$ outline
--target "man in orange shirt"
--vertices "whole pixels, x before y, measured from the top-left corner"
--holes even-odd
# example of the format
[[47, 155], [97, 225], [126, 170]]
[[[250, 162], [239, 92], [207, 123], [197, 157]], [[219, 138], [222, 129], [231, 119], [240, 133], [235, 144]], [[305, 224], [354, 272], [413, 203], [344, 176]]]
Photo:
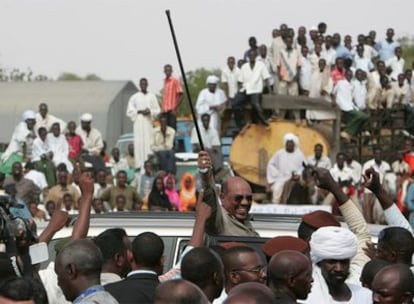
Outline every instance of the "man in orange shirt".
[[172, 67], [169, 63], [164, 66], [164, 72], [166, 76], [164, 83], [162, 105], [161, 103], [162, 112], [166, 114], [167, 120], [167, 125], [171, 127], [176, 131], [176, 117], [177, 111], [182, 99], [183, 95], [183, 91], [181, 85], [180, 80], [172, 76]]

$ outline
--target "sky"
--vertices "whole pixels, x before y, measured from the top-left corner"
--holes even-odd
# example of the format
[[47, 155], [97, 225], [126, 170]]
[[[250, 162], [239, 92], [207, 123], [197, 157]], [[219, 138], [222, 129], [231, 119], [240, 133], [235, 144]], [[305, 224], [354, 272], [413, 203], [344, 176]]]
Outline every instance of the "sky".
[[397, 36], [414, 35], [411, 23], [414, 1], [404, 0], [385, 1], [381, 0], [349, 0], [345, 1], [327, 0], [212, 0], [206, 1], [192, 0], [0, 0], [0, 66], [9, 69], [15, 67], [25, 70], [28, 66], [37, 74], [44, 74], [55, 79], [61, 72], [71, 72], [84, 76], [92, 72], [107, 80], [132, 80], [137, 84], [141, 77], [149, 78], [150, 90], [158, 92], [162, 86], [164, 64], [171, 63], [178, 76], [179, 70], [165, 11], [170, 10], [186, 72], [200, 67], [219, 68], [225, 65], [226, 59], [230, 54], [239, 59], [247, 48], [248, 37], [255, 35], [259, 43], [269, 44], [271, 40], [271, 31], [284, 22], [296, 30], [301, 24], [309, 28], [323, 21], [327, 23], [329, 33], [339, 32], [352, 35], [355, 41], [356, 35], [376, 29], [378, 39], [384, 37], [386, 28], [393, 27]]

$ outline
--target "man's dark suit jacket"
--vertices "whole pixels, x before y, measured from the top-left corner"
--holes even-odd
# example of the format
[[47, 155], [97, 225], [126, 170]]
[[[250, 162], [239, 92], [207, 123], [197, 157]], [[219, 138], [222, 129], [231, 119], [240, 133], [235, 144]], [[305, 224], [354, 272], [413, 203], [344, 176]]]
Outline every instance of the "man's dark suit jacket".
[[141, 304], [152, 303], [154, 302], [155, 293], [155, 289], [159, 284], [158, 276], [154, 274], [143, 273], [141, 274], [134, 274], [121, 281], [105, 285], [104, 288], [121, 304], [132, 304], [137, 303]]

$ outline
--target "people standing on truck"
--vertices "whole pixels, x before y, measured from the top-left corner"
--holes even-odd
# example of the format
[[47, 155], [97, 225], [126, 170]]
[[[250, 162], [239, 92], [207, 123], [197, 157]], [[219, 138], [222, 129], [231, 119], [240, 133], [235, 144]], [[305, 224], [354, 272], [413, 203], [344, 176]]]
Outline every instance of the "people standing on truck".
[[152, 137], [153, 121], [161, 111], [158, 101], [155, 95], [147, 90], [148, 86], [148, 82], [146, 78], [141, 78], [139, 82], [140, 91], [131, 96], [128, 103], [126, 114], [131, 120], [133, 123], [133, 128], [134, 140], [133, 138], [134, 149], [135, 169], [140, 169], [144, 167], [144, 163], [152, 152], [151, 147]]
[[163, 98], [161, 103], [161, 107], [162, 113], [165, 113], [167, 120], [167, 125], [175, 130], [176, 130], [176, 124], [177, 112], [182, 100], [183, 96], [183, 92], [181, 84], [179, 79], [173, 77], [172, 74], [173, 70], [171, 64], [166, 64], [164, 67], [164, 71], [165, 75], [163, 91]]
[[162, 113], [159, 118], [160, 126], [153, 129], [153, 133], [152, 142], [151, 148], [158, 160], [160, 168], [158, 169], [165, 171], [168, 173], [176, 174], [175, 154], [173, 149], [174, 145], [175, 131], [172, 127], [168, 126], [168, 114]]
[[226, 97], [224, 91], [218, 87], [219, 78], [214, 75], [209, 75], [206, 80], [207, 88], [202, 89], [199, 94], [196, 103], [196, 110], [198, 118], [197, 123], [201, 126], [201, 118], [203, 114], [210, 114], [210, 126], [220, 132], [221, 128], [221, 120], [220, 116], [224, 109], [226, 101]]
[[62, 132], [66, 129], [66, 123], [61, 119], [57, 117], [50, 114], [49, 115], [48, 109], [48, 105], [45, 103], [40, 103], [38, 109], [38, 113], [36, 113], [36, 121], [35, 130], [37, 131], [40, 127], [44, 127], [49, 131], [51, 131], [52, 126], [54, 123], [58, 123]]

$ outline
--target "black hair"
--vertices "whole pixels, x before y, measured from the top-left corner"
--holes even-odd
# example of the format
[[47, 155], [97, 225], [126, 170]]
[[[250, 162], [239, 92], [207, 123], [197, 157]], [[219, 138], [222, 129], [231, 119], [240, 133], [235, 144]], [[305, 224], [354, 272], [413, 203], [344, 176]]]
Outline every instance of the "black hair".
[[314, 228], [302, 221], [299, 226], [298, 229], [298, 237], [303, 240], [308, 242], [310, 239], [312, 235], [316, 230], [315, 228]]
[[125, 230], [121, 228], [112, 228], [106, 230], [94, 238], [94, 242], [101, 251], [102, 255], [103, 255], [104, 263], [110, 260], [117, 254], [121, 255], [125, 253], [126, 249], [127, 249], [122, 239], [126, 236]]
[[373, 259], [366, 263], [363, 268], [361, 273], [360, 280], [364, 287], [366, 287], [372, 290], [371, 286], [375, 276], [380, 270], [389, 265], [391, 265], [391, 263], [380, 259]]
[[144, 232], [135, 237], [132, 243], [132, 250], [134, 259], [136, 263], [141, 266], [150, 267], [155, 267], [160, 265], [164, 250], [164, 244], [161, 238], [157, 234], [150, 232]]

